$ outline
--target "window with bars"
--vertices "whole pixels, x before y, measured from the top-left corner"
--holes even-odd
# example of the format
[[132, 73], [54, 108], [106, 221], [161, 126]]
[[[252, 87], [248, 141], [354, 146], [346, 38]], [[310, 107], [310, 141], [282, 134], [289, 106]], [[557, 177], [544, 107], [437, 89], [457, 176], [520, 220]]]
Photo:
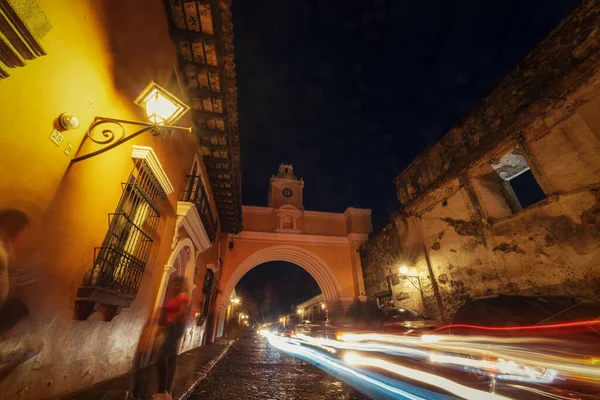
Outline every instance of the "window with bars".
[[166, 195], [151, 171], [145, 160], [135, 160], [135, 166], [127, 182], [123, 183], [123, 192], [116, 211], [109, 215], [109, 228], [103, 243], [101, 247], [95, 249], [95, 267], [87, 283], [92, 286], [101, 288], [116, 292], [132, 299], [136, 296], [146, 264], [148, 260], [156, 233], [160, 218], [160, 211]]
[[191, 174], [186, 176], [186, 187], [183, 196], [182, 201], [194, 203], [195, 206], [199, 214], [205, 229], [211, 242], [214, 242], [217, 230], [217, 225], [210, 206], [209, 198], [201, 178], [200, 172], [196, 164], [194, 164]]

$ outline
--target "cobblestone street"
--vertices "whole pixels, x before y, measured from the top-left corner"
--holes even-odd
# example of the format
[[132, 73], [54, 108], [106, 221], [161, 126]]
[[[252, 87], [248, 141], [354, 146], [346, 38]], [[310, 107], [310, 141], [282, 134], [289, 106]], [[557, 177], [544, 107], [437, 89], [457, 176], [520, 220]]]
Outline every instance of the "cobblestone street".
[[217, 365], [206, 379], [199, 385], [194, 393], [190, 398], [195, 400], [216, 399], [228, 400], [232, 399], [249, 400], [256, 399], [265, 400], [269, 399], [348, 400], [364, 400], [369, 399], [348, 385], [337, 380], [317, 367], [311, 364], [284, 353], [268, 345], [264, 338], [256, 334], [249, 334], [233, 344], [226, 355]]

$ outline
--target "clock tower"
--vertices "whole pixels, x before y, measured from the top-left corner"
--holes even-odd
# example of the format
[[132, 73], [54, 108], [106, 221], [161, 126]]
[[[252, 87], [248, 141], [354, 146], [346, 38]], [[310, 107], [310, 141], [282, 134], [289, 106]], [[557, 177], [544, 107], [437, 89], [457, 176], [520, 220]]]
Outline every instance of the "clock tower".
[[275, 208], [277, 209], [286, 205], [290, 205], [294, 207], [298, 210], [303, 210], [303, 205], [302, 192], [304, 184], [303, 180], [298, 178], [294, 175], [292, 165], [285, 164], [281, 164], [277, 175], [271, 177], [270, 182], [269, 200], [268, 203], [269, 207]]

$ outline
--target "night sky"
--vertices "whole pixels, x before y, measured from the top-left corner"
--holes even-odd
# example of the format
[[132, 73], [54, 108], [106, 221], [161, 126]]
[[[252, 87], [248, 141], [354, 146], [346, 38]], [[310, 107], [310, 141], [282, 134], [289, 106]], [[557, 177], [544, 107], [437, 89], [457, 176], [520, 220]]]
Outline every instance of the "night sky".
[[310, 274], [300, 267], [286, 262], [269, 262], [261, 265], [249, 271], [240, 281], [236, 287], [237, 295], [241, 298], [244, 311], [260, 321], [267, 321], [280, 315], [293, 311], [292, 307], [308, 299], [321, 293], [319, 287]]
[[439, 0], [419, 1], [397, 0], [235, 0], [233, 4], [240, 135], [242, 160], [243, 204], [266, 206], [269, 179], [281, 162], [293, 163], [296, 175], [305, 179], [304, 206], [310, 210], [341, 212], [350, 206], [372, 209], [375, 229], [386, 223], [390, 213], [400, 207], [395, 195], [393, 177], [469, 112], [499, 81], [580, 2], [575, 0]]

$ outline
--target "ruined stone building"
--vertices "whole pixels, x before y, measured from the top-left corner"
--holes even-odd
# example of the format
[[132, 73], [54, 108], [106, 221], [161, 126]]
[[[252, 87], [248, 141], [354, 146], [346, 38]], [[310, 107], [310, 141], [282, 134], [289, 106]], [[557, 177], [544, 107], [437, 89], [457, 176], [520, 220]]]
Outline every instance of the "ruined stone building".
[[[577, 8], [515, 68], [499, 84], [475, 109], [437, 142], [419, 155], [395, 180], [397, 195], [403, 206], [402, 210], [385, 229], [373, 236], [361, 250], [365, 286], [368, 295], [393, 296], [396, 307], [415, 304], [417, 309], [446, 320], [464, 299], [500, 293], [566, 293], [592, 296], [600, 292], [600, 70], [600, 1], [586, 1]], [[404, 264], [406, 277], [398, 271]]]

